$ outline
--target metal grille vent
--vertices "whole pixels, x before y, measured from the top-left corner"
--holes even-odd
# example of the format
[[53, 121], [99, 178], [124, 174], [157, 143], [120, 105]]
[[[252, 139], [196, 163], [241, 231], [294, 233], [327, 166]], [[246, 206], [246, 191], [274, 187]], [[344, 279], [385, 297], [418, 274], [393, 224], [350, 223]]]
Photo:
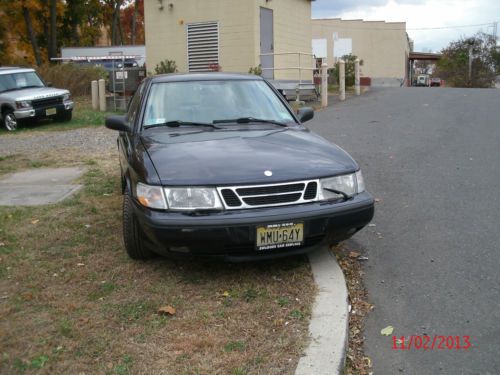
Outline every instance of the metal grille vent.
[[308, 184], [306, 190], [304, 193], [303, 199], [307, 200], [311, 200], [315, 198], [316, 198], [317, 192], [317, 182], [311, 182], [309, 183]]
[[211, 65], [219, 65], [219, 27], [218, 22], [206, 22], [187, 25], [188, 68], [190, 72], [207, 72], [212, 70]]
[[37, 99], [32, 101], [32, 106], [35, 108], [41, 108], [60, 104], [64, 101], [63, 100], [62, 96], [59, 96], [55, 97], [41, 99]]

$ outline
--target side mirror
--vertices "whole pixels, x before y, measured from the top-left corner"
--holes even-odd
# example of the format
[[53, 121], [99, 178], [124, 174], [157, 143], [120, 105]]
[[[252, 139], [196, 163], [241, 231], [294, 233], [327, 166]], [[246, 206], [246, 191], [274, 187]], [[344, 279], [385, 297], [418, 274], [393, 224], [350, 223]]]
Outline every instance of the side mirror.
[[303, 108], [299, 108], [297, 112], [297, 115], [301, 123], [306, 122], [310, 120], [314, 117], [314, 110], [310, 107], [301, 107]]
[[130, 132], [130, 128], [127, 123], [126, 118], [124, 115], [110, 115], [112, 116], [107, 116], [105, 120], [105, 125], [108, 129], [127, 132]]

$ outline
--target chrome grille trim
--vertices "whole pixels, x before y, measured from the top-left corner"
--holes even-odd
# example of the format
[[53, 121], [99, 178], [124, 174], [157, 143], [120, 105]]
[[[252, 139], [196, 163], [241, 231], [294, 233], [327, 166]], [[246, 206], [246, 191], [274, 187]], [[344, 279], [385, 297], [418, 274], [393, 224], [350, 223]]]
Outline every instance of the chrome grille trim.
[[[222, 186], [216, 188], [223, 204], [226, 210], [236, 210], [257, 208], [282, 206], [304, 204], [318, 201], [319, 178], [312, 180], [308, 180], [285, 182], [270, 184], [250, 185], [228, 186]], [[246, 203], [245, 201], [257, 201], [269, 197], [270, 201], [278, 199], [282, 196], [289, 196], [295, 193], [299, 198], [294, 200], [280, 203], [275, 203], [257, 204], [255, 205]], [[316, 189], [316, 195], [312, 198], [304, 199], [310, 183], [315, 183]], [[233, 197], [237, 197], [242, 204], [235, 206], [234, 200], [230, 202], [226, 202], [225, 196], [228, 196], [227, 190], [231, 191]], [[277, 192], [278, 188], [283, 188], [284, 192]], [[252, 195], [247, 195], [248, 191], [252, 191]], [[258, 194], [259, 188], [264, 193]], [[270, 194], [266, 192], [275, 191]], [[239, 191], [244, 194], [238, 194]], [[224, 194], [222, 192], [226, 190]]]

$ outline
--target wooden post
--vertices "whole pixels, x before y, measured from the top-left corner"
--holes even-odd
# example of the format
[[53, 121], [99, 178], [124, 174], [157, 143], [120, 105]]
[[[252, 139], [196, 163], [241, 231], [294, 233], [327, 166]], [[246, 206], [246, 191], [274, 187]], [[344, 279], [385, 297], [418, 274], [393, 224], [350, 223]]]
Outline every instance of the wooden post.
[[321, 66], [321, 104], [322, 108], [326, 108], [328, 105], [328, 72], [327, 74], [328, 64], [324, 62]]
[[360, 60], [357, 58], [355, 61], [355, 95], [359, 96], [360, 94]]
[[101, 112], [105, 112], [106, 110], [106, 104], [105, 85], [105, 81], [104, 79], [100, 79], [98, 82], [99, 102], [99, 108]]
[[91, 91], [92, 105], [92, 109], [94, 110], [98, 110], [99, 108], [99, 99], [98, 88], [98, 84], [97, 80], [93, 80], [91, 83]]
[[343, 59], [339, 60], [339, 100], [344, 101], [346, 97], [345, 88], [345, 63]]

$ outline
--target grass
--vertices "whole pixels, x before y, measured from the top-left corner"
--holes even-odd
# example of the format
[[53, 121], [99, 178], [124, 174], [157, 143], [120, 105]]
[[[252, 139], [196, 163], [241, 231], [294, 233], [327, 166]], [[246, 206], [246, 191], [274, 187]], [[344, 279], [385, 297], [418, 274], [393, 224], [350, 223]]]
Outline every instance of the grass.
[[92, 109], [90, 98], [84, 97], [75, 97], [73, 99], [75, 103], [72, 120], [69, 122], [58, 122], [48, 119], [32, 122], [22, 124], [15, 133], [9, 132], [2, 126], [0, 126], [0, 135], [13, 135], [17, 133], [23, 133], [35, 131], [61, 131], [92, 126], [100, 126], [104, 125], [105, 117], [116, 113], [110, 111], [104, 112], [96, 111]]
[[[315, 287], [306, 257], [298, 257], [261, 263], [230, 264], [217, 262], [177, 261], [159, 258], [146, 262], [131, 261], [125, 254], [121, 237], [121, 200], [117, 157], [54, 154], [4, 157], [0, 161], [0, 174], [40, 166], [83, 165], [88, 169], [81, 181], [85, 186], [77, 195], [58, 204], [36, 207], [0, 207], [0, 374], [43, 373], [81, 373], [124, 374], [147, 373], [189, 374], [292, 374], [308, 339], [308, 324]], [[158, 315], [158, 307], [173, 306], [177, 312], [170, 316]]]

